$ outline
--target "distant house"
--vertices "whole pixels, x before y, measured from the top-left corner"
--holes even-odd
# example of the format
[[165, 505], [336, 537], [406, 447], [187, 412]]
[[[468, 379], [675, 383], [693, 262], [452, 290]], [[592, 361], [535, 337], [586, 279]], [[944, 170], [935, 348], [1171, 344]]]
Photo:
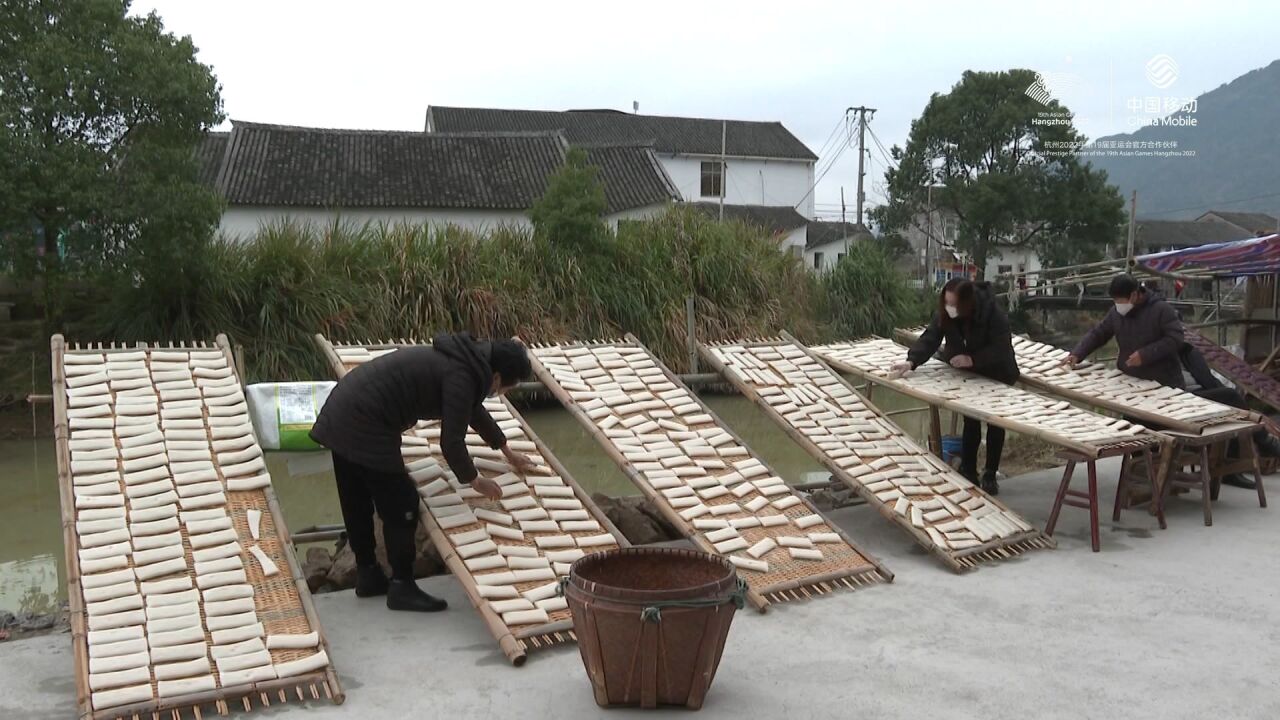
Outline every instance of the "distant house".
[[[610, 110], [540, 111], [432, 106], [426, 112], [427, 133], [563, 132], [570, 143], [589, 147], [601, 144], [649, 144], [667, 176], [671, 179], [679, 199], [690, 203], [724, 203], [728, 206], [770, 208], [770, 213], [791, 209], [807, 220], [814, 217], [813, 185], [816, 155], [780, 123], [631, 114]], [[799, 257], [807, 242], [803, 227], [797, 232], [789, 232], [781, 241]]]
[[1196, 218], [1196, 222], [1206, 222], [1210, 221], [1225, 223], [1239, 229], [1247, 237], [1264, 236], [1280, 232], [1280, 219], [1267, 213], [1253, 212], [1238, 212], [1211, 210]]
[[844, 257], [850, 246], [859, 241], [873, 239], [872, 233], [865, 226], [856, 223], [840, 222], [814, 221], [809, 223], [804, 254], [806, 266], [818, 272], [831, 270]]
[[[327, 129], [272, 125], [235, 121], [229, 133], [210, 133], [200, 150], [201, 176], [220, 193], [227, 205], [219, 229], [229, 237], [253, 235], [263, 225], [286, 219], [320, 224], [400, 222], [449, 224], [480, 230], [503, 224], [529, 226], [527, 211], [545, 190], [548, 179], [563, 163], [569, 143], [562, 132], [438, 133]], [[638, 143], [605, 145], [586, 148], [590, 162], [599, 166], [607, 203], [607, 221], [650, 217], [680, 197], [650, 146]]]
[[[784, 206], [737, 205], [725, 204], [723, 208], [723, 218], [729, 222], [740, 221], [769, 231], [778, 242], [781, 248], [803, 248], [806, 235], [806, 227], [812, 223], [792, 207]], [[721, 206], [717, 203], [699, 202], [690, 204], [701, 212], [713, 218], [720, 217]]]
[[[1208, 244], [1251, 238], [1254, 234], [1229, 223], [1212, 219], [1205, 219], [1192, 221], [1176, 220], [1143, 219], [1139, 218], [1136, 223], [1135, 232], [1135, 254], [1143, 254], [1182, 249]], [[1121, 247], [1120, 256], [1125, 255], [1125, 248]]]
[[[936, 208], [931, 211], [917, 214], [903, 234], [912, 251], [912, 258], [904, 263], [903, 270], [918, 278], [929, 278], [933, 286], [938, 286], [955, 277], [968, 277], [976, 274], [970, 259], [955, 249], [960, 224], [958, 215], [948, 209]], [[994, 248], [989, 252], [986, 265], [983, 269], [984, 278], [995, 281], [998, 275], [1034, 273], [1043, 267], [1039, 255], [1033, 248]]]

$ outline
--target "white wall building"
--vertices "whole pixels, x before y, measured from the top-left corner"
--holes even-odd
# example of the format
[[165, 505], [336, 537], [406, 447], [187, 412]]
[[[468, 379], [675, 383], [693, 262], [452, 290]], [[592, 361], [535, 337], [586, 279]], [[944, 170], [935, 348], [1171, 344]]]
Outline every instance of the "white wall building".
[[[210, 133], [200, 150], [202, 179], [217, 189], [227, 204], [219, 228], [224, 237], [241, 238], [252, 236], [265, 226], [290, 221], [316, 226], [417, 223], [452, 225], [479, 231], [504, 226], [531, 227], [527, 211], [544, 192], [549, 177], [562, 165], [569, 144], [561, 132], [471, 133], [444, 134], [322, 129], [235, 122], [230, 133]], [[599, 167], [607, 205], [606, 221], [615, 227], [619, 220], [651, 218], [680, 197], [650, 147], [618, 144], [588, 148], [588, 160]]]
[[808, 224], [807, 241], [804, 252], [805, 265], [815, 272], [825, 272], [834, 268], [845, 256], [856, 242], [875, 238], [865, 226], [852, 223], [813, 221]]
[[808, 221], [814, 217], [813, 185], [816, 156], [780, 123], [645, 115], [604, 110], [540, 111], [433, 106], [426, 111], [427, 133], [541, 131], [562, 131], [570, 143], [589, 148], [601, 144], [649, 144], [681, 201], [692, 203], [717, 203], [743, 208], [736, 217], [760, 216], [775, 221], [767, 227], [779, 235], [780, 243], [799, 256], [806, 246], [807, 234], [804, 227], [777, 227], [791, 222], [779, 214], [790, 209]]

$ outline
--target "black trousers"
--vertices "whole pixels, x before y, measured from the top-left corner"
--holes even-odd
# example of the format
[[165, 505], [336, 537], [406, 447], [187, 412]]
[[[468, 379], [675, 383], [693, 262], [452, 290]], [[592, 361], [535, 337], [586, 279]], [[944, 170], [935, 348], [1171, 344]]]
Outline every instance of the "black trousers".
[[[977, 473], [977, 455], [982, 439], [982, 422], [965, 416], [963, 423], [963, 438], [961, 472]], [[987, 443], [985, 470], [993, 473], [998, 472], [1005, 438], [1005, 429], [988, 424], [986, 437]]]
[[390, 473], [369, 468], [352, 462], [334, 452], [333, 463], [340, 503], [349, 543], [359, 565], [366, 566], [376, 565], [374, 523], [373, 516], [375, 509], [382, 521], [384, 543], [393, 578], [400, 580], [412, 580], [416, 549], [415, 536], [419, 514], [419, 497], [415, 485], [406, 472]]

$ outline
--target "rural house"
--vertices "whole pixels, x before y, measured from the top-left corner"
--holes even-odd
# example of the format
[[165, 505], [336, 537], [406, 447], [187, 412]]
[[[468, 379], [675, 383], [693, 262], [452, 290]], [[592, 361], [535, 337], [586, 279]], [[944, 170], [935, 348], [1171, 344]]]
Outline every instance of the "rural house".
[[[210, 133], [200, 149], [201, 177], [218, 191], [227, 204], [219, 228], [227, 237], [244, 237], [255, 233], [261, 226], [287, 219], [318, 224], [401, 222], [449, 224], [476, 230], [507, 224], [529, 226], [527, 211], [544, 192], [549, 177], [563, 164], [569, 141], [558, 131], [459, 133], [436, 133], [306, 128], [234, 121], [230, 133]], [[640, 143], [617, 143], [587, 148], [589, 161], [600, 167], [609, 223], [652, 216], [680, 197], [651, 147]]]
[[[726, 205], [725, 215], [737, 218], [773, 217], [789, 209], [807, 221], [814, 217], [813, 185], [816, 155], [780, 123], [645, 115], [603, 110], [538, 111], [434, 106], [427, 109], [426, 130], [429, 134], [562, 131], [570, 143], [587, 147], [615, 144], [649, 144], [682, 202], [709, 203]], [[799, 258], [806, 246], [806, 231], [803, 226], [788, 228], [779, 239]], [[788, 221], [774, 222], [767, 228], [778, 232]]]

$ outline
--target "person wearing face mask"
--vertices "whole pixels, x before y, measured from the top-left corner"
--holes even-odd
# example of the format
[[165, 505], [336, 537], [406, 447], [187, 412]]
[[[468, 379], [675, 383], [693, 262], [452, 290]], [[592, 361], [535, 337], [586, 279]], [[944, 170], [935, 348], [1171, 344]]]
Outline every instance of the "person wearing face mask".
[[[1182, 323], [1178, 312], [1158, 294], [1143, 287], [1130, 275], [1121, 275], [1112, 280], [1109, 291], [1115, 304], [1102, 321], [1087, 334], [1065, 360], [1064, 364], [1073, 367], [1114, 336], [1119, 350], [1116, 367], [1130, 376], [1153, 380], [1170, 387], [1185, 388], [1183, 372], [1184, 365], [1200, 387], [1193, 394], [1233, 407], [1248, 409], [1247, 401], [1238, 391], [1224, 386], [1214, 378], [1205, 360], [1185, 339]], [[1255, 447], [1265, 456], [1280, 457], [1280, 442], [1264, 429], [1254, 433]], [[1222, 483], [1245, 489], [1255, 489], [1255, 481], [1239, 474], [1224, 476]], [[1238, 445], [1233, 441], [1227, 452], [1230, 457], [1239, 457]]]
[[[441, 420], [440, 450], [455, 478], [493, 500], [501, 496], [501, 489], [491, 480], [479, 477], [465, 442], [469, 426], [493, 449], [500, 449], [510, 465], [519, 473], [533, 466], [531, 459], [508, 448], [505, 435], [483, 405], [484, 398], [500, 395], [533, 374], [526, 347], [513, 340], [479, 341], [465, 333], [437, 335], [430, 347], [405, 347], [353, 368], [332, 390], [310, 433], [313, 440], [330, 449], [346, 533], [357, 562], [357, 597], [385, 596], [389, 609], [428, 612], [445, 610], [447, 603], [422, 591], [414, 581], [415, 539], [420, 499], [414, 482], [408, 475], [401, 453], [401, 434], [421, 420]], [[382, 519], [383, 538], [393, 576], [389, 582], [376, 561], [373, 512]]]
[[[1019, 371], [1013, 349], [1010, 325], [1006, 315], [997, 303], [989, 283], [975, 283], [963, 278], [954, 278], [945, 284], [939, 297], [939, 308], [928, 327], [908, 352], [907, 360], [895, 364], [891, 370], [899, 377], [929, 360], [942, 348], [941, 358], [955, 368], [970, 371], [1010, 385], [1018, 381]], [[1005, 436], [1003, 428], [987, 425], [987, 451], [984, 471], [979, 484], [977, 473], [977, 455], [982, 438], [980, 421], [965, 417], [963, 425], [963, 446], [960, 473], [990, 494], [995, 495], [999, 492], [997, 477]]]
[[1131, 275], [1113, 277], [1108, 292], [1115, 303], [1103, 319], [1084, 336], [1063, 362], [1072, 368], [1114, 337], [1119, 351], [1116, 363], [1118, 369], [1131, 376], [1155, 381], [1170, 387], [1185, 388], [1180, 352], [1185, 343], [1182, 323], [1176, 310], [1161, 298], [1143, 288]]

